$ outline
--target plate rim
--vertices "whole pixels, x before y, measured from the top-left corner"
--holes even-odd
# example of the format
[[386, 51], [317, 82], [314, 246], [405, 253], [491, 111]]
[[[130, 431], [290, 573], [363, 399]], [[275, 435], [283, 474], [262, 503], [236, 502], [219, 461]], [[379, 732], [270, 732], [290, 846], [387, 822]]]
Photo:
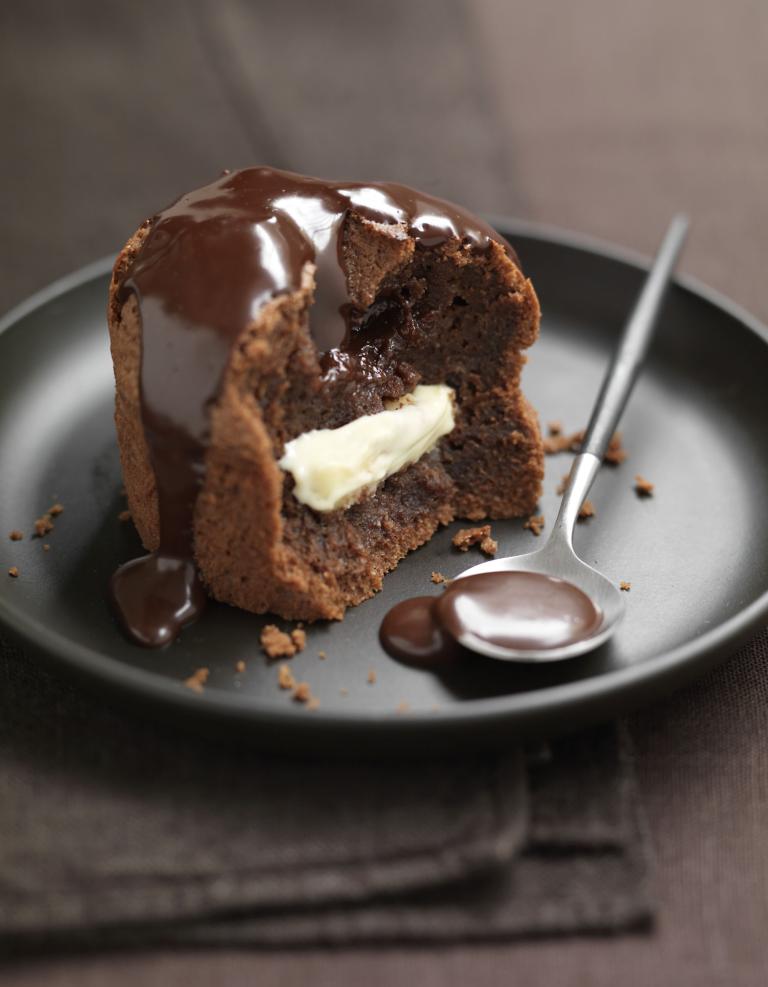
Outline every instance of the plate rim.
[[[528, 724], [556, 711], [582, 718], [593, 707], [612, 700], [617, 711], [633, 706], [632, 697], [642, 698], [642, 685], [652, 688], [659, 682], [668, 686], [666, 692], [702, 673], [730, 648], [731, 653], [768, 618], [768, 582], [760, 596], [716, 627], [639, 663], [574, 681], [495, 697], [470, 699], [445, 709], [410, 711], [404, 716], [394, 711], [315, 710], [311, 716], [299, 716], [293, 708], [280, 709], [255, 697], [208, 688], [201, 697], [178, 682], [126, 663], [100, 651], [70, 640], [25, 616], [5, 595], [0, 596], [0, 624], [35, 655], [132, 699], [157, 703], [198, 720], [213, 718], [251, 727], [292, 732], [304, 739], [321, 736], [331, 730], [348, 734], [374, 729], [379, 733], [411, 735], [414, 731], [434, 734], [444, 728], [470, 728], [485, 723], [506, 726], [511, 734], [521, 720]], [[599, 238], [554, 226], [493, 214], [488, 221], [511, 239], [521, 236], [590, 254], [646, 272], [652, 260], [647, 255]], [[57, 298], [111, 272], [116, 254], [109, 254], [59, 278], [15, 305], [0, 320], [0, 347], [4, 333], [22, 319]], [[768, 346], [768, 327], [743, 306], [689, 274], [674, 276], [675, 286], [726, 313]]]

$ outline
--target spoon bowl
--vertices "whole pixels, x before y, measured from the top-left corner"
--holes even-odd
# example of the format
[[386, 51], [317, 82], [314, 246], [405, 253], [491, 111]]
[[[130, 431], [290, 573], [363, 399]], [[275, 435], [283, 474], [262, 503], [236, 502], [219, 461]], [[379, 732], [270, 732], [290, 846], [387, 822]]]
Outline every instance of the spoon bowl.
[[576, 657], [596, 649], [610, 637], [624, 614], [625, 606], [620, 590], [601, 573], [581, 560], [573, 552], [565, 556], [552, 550], [550, 541], [539, 550], [523, 555], [490, 560], [474, 566], [460, 574], [457, 579], [488, 572], [530, 572], [561, 579], [575, 586], [587, 595], [600, 614], [600, 624], [594, 633], [578, 641], [555, 648], [525, 649], [499, 646], [468, 629], [456, 637], [460, 644], [472, 650], [497, 659], [519, 662], [550, 662]]

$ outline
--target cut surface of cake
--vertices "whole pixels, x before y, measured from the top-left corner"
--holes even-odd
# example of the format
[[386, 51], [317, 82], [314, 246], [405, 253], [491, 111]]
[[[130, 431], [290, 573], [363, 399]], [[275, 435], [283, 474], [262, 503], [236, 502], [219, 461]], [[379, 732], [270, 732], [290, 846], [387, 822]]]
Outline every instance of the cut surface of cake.
[[330, 183], [265, 167], [232, 172], [187, 195], [143, 224], [123, 248], [114, 267], [108, 313], [116, 386], [116, 421], [128, 506], [149, 555], [121, 567], [111, 581], [115, 609], [129, 635], [144, 645], [163, 645], [200, 611], [207, 595], [253, 612], [269, 612], [291, 619], [336, 619], [381, 588], [383, 575], [452, 518], [508, 518], [532, 513], [540, 493], [544, 459], [537, 418], [519, 390], [524, 353], [539, 333], [537, 297], [509, 245], [493, 229], [456, 206], [393, 183]]

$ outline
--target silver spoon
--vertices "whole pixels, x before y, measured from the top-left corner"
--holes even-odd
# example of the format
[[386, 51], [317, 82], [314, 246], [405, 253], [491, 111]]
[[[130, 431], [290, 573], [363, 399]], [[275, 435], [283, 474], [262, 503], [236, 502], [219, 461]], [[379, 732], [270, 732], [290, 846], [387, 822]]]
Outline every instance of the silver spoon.
[[574, 657], [595, 649], [613, 634], [624, 612], [624, 601], [620, 590], [606, 577], [580, 559], [573, 549], [573, 532], [580, 508], [600, 468], [603, 458], [642, 365], [652, 336], [671, 276], [685, 240], [689, 225], [686, 216], [678, 215], [673, 219], [607, 371], [598, 396], [580, 454], [575, 458], [557, 518], [546, 543], [537, 551], [519, 556], [496, 559], [477, 565], [460, 574], [457, 579], [489, 572], [524, 572], [541, 574], [565, 580], [585, 593], [603, 618], [591, 636], [555, 648], [529, 649], [507, 647], [486, 640], [466, 627], [456, 637], [463, 646], [494, 658], [520, 662], [554, 661]]

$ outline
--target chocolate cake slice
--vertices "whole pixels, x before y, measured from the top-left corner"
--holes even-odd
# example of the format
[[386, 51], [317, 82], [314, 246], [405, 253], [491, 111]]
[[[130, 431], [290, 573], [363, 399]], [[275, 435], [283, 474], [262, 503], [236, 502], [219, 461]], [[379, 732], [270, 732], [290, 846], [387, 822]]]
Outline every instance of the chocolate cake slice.
[[453, 205], [395, 184], [329, 183], [263, 167], [225, 174], [150, 219], [130, 238], [114, 266], [108, 316], [116, 384], [116, 423], [129, 508], [149, 555], [123, 566], [113, 577], [112, 592], [118, 614], [131, 637], [148, 646], [164, 645], [199, 611], [207, 595], [245, 609], [299, 619], [336, 618], [380, 589], [383, 575], [452, 518], [507, 518], [531, 513], [539, 496], [544, 457], [536, 417], [520, 392], [520, 371], [540, 325], [537, 299], [510, 246], [490, 227]]

